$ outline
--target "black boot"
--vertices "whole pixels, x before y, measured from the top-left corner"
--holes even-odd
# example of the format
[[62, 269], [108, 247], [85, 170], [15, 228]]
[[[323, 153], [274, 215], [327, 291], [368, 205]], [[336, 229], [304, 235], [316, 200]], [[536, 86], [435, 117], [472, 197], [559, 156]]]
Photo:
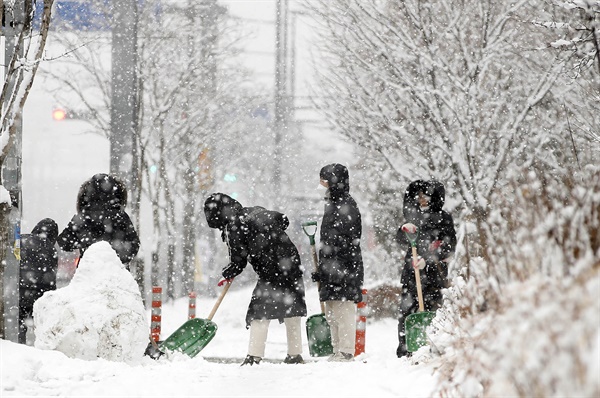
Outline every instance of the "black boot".
[[405, 357], [409, 357], [413, 354], [412, 353], [407, 351], [407, 348], [405, 344], [400, 344], [397, 349], [397, 357], [400, 358], [407, 356]]
[[284, 360], [283, 362], [286, 364], [302, 364], [305, 362], [304, 361], [301, 355], [293, 355], [293, 356], [288, 354]]
[[259, 364], [262, 359], [261, 357], [247, 355], [242, 364], [240, 366], [249, 365]]

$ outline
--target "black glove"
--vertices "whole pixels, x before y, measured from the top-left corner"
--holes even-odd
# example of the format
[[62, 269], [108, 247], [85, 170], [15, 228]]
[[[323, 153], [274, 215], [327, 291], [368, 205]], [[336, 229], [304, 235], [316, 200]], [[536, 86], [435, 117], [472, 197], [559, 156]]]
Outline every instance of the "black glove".
[[317, 282], [317, 283], [321, 281], [321, 274], [318, 272], [314, 272], [311, 274], [311, 278], [313, 282]]
[[241, 273], [243, 269], [236, 264], [234, 263], [229, 263], [222, 271], [222, 276], [224, 279], [231, 280], [238, 276]]

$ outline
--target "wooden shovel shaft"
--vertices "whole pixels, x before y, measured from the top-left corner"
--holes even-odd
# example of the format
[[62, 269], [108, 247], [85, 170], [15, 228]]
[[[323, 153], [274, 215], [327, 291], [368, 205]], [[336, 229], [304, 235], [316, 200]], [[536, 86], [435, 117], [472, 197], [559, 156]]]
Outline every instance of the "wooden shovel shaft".
[[417, 250], [415, 246], [412, 246], [412, 252], [413, 266], [415, 274], [417, 290], [419, 305], [419, 312], [423, 312], [424, 310], [424, 305], [420, 276], [420, 271], [418, 267], [414, 267], [414, 264], [416, 264], [418, 257], [418, 255]]
[[212, 310], [207, 319], [211, 321], [221, 303], [223, 300], [225, 295], [229, 289], [231, 285], [231, 282], [227, 282], [224, 287]]

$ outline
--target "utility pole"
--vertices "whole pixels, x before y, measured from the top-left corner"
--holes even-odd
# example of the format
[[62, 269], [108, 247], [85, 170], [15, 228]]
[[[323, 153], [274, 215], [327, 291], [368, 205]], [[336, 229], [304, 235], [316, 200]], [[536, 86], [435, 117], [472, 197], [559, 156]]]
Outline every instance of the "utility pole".
[[110, 172], [124, 180], [129, 192], [135, 182], [133, 176], [138, 174], [133, 166], [136, 159], [134, 140], [137, 129], [137, 111], [138, 107], [137, 94], [137, 0], [112, 0], [113, 15], [112, 26], [112, 70], [111, 121], [110, 150]]
[[[11, 229], [9, 233], [7, 244], [4, 249], [5, 255], [5, 263], [0, 265], [3, 269], [1, 274], [0, 287], [0, 337], [16, 341], [18, 322], [19, 271], [20, 261], [15, 255], [14, 249], [20, 244], [20, 224], [22, 215], [21, 202], [21, 170], [22, 148], [22, 120], [19, 116], [16, 121], [16, 133], [7, 157], [2, 166], [2, 177], [1, 184], [9, 191], [12, 204], [9, 215], [9, 225]], [[3, 13], [2, 37], [4, 45], [4, 81], [9, 74], [8, 65], [16, 50], [17, 39], [23, 28], [25, 16], [25, 5], [24, 0], [15, 0], [12, 10], [7, 10], [4, 4]], [[10, 81], [12, 88], [18, 82]]]
[[282, 151], [284, 136], [287, 132], [288, 126], [288, 116], [289, 108], [287, 91], [288, 87], [287, 68], [287, 41], [288, 0], [277, 0], [276, 9], [276, 22], [275, 26], [276, 32], [275, 82], [274, 125], [274, 149], [273, 160], [274, 164], [273, 175], [273, 187], [275, 207], [281, 206], [282, 194], [281, 186], [282, 176], [282, 164], [283, 160]]
[[[119, 177], [126, 184], [133, 221], [139, 231], [139, 218], [141, 187], [137, 142], [139, 106], [137, 72], [137, 50], [138, 0], [112, 0], [112, 56], [111, 71], [112, 75], [111, 86], [112, 92], [111, 96], [110, 173]], [[133, 274], [144, 298], [144, 263], [140, 257], [136, 257], [130, 265]]]

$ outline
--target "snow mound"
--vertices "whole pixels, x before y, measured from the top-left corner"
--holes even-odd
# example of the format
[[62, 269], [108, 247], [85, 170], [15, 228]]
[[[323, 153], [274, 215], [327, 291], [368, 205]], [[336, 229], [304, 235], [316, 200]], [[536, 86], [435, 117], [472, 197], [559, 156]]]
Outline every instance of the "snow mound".
[[57, 350], [72, 358], [91, 360], [98, 358], [114, 361], [132, 361], [142, 357], [148, 342], [149, 330], [146, 313], [138, 286], [133, 277], [124, 267], [116, 253], [108, 242], [98, 242], [87, 249], [72, 280], [68, 286], [44, 294], [34, 305], [35, 348]]

